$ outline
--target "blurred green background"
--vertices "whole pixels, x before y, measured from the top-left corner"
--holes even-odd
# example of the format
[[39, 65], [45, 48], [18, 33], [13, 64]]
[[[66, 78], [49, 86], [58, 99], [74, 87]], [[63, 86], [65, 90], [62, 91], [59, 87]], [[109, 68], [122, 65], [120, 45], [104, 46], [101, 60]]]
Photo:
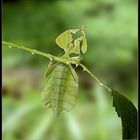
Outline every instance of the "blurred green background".
[[[38, 0], [14, 0], [10, 1], [3, 0], [2, 35], [3, 40], [35, 49], [56, 55], [62, 55], [63, 51], [56, 45], [55, 40], [59, 34], [68, 29], [79, 28], [83, 25], [85, 25], [88, 44], [88, 50], [83, 57], [82, 63], [86, 65], [95, 75], [109, 86], [119, 91], [131, 100], [137, 108], [138, 97], [137, 92], [137, 52], [138, 48], [137, 19], [138, 14], [137, 12], [138, 4], [137, 0], [71, 0], [64, 1], [48, 0], [44, 1]], [[79, 78], [79, 91], [76, 108], [70, 112], [62, 112], [58, 119], [54, 120], [53, 113], [50, 109], [44, 109], [41, 104], [40, 98], [40, 94], [44, 87], [45, 83], [43, 78], [43, 74], [47, 67], [49, 61], [46, 58], [16, 49], [10, 49], [4, 46], [2, 48], [2, 132], [3, 140], [121, 140], [121, 121], [118, 117], [112, 104], [112, 97], [102, 88], [86, 73], [81, 70], [81, 68], [76, 68]]]

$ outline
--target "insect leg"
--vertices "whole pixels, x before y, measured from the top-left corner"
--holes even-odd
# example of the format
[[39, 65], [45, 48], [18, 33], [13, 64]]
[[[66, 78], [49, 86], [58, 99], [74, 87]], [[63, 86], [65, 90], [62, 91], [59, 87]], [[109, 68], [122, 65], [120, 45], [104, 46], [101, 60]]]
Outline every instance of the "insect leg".
[[56, 62], [55, 61], [51, 61], [48, 65], [48, 67], [44, 74], [44, 78], [48, 77], [51, 72], [52, 72], [56, 65]]
[[78, 78], [77, 74], [71, 65], [68, 65], [74, 78], [76, 82], [78, 82]]

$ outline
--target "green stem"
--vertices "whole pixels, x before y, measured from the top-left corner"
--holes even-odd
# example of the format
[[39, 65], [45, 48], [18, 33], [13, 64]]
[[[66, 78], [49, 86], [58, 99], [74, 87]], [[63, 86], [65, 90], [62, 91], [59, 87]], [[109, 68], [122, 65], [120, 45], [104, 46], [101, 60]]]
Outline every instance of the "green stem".
[[110, 92], [112, 92], [112, 89], [107, 86], [102, 82], [101, 83], [101, 79], [100, 81], [92, 72], [89, 71], [91, 70], [87, 70], [89, 69], [82, 64], [80, 63], [77, 65], [80, 65], [83, 69], [85, 71], [91, 75], [93, 79], [95, 79], [99, 84], [101, 86], [108, 90]]
[[15, 48], [21, 49], [29, 52], [32, 54], [37, 54], [45, 57], [50, 59], [65, 63], [69, 63], [76, 64], [76, 62], [70, 59], [63, 58], [54, 56], [53, 55], [41, 52], [35, 49], [31, 49], [26, 47], [17, 45], [9, 42], [3, 41], [2, 40], [2, 44], [8, 46], [10, 48], [14, 47]]
[[107, 86], [97, 78], [94, 74], [89, 71], [91, 70], [87, 70], [89, 69], [83, 65], [84, 64], [79, 63], [74, 60], [70, 59], [66, 57], [66, 59], [64, 56], [60, 57], [57, 57], [50, 54], [44, 53], [34, 49], [27, 48], [23, 46], [16, 45], [12, 43], [4, 41], [2, 41], [2, 44], [8, 46], [10, 48], [14, 47], [20, 49], [27, 51], [33, 54], [37, 54], [53, 60], [54, 60], [65, 63], [69, 63], [77, 65], [80, 65], [84, 70], [85, 71], [91, 75], [92, 77], [93, 78], [98, 82], [100, 86], [104, 87], [106, 89], [110, 92], [112, 91], [111, 88], [110, 88]]

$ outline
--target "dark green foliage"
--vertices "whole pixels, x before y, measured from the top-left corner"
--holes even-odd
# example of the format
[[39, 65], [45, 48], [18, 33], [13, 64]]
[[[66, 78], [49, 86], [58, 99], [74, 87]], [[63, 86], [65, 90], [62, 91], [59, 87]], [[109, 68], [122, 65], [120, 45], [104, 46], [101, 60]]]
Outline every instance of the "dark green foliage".
[[121, 119], [122, 123], [122, 127], [123, 139], [136, 139], [137, 137], [137, 110], [131, 101], [124, 96], [122, 95], [118, 92], [114, 90], [112, 91], [113, 101], [113, 106], [114, 106], [116, 111], [118, 115]]

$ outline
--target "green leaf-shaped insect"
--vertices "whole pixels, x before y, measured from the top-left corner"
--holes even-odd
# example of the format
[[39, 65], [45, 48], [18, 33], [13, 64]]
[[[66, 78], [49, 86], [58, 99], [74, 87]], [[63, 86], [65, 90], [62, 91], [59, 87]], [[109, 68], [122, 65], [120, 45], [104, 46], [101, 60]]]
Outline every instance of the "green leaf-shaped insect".
[[52, 108], [53, 111], [55, 116], [58, 116], [63, 109], [69, 111], [71, 111], [74, 107], [76, 104], [76, 99], [78, 92], [78, 79], [77, 75], [75, 71], [72, 67], [71, 65], [62, 63], [60, 62], [55, 62], [51, 65], [52, 62], [50, 62], [47, 73], [46, 72], [47, 82], [44, 89], [44, 90], [41, 95], [42, 102], [45, 107], [49, 107]]
[[[53, 111], [55, 116], [58, 116], [61, 112], [62, 110], [71, 111], [74, 107], [76, 104], [76, 100], [78, 92], [78, 77], [74, 69], [70, 63], [64, 63], [55, 61], [51, 61], [48, 66], [48, 68], [46, 72], [45, 73], [45, 78], [47, 78], [47, 81], [44, 89], [42, 93], [41, 94], [41, 99], [44, 107], [52, 108]], [[64, 49], [65, 53], [61, 58], [70, 59], [74, 59], [80, 61], [81, 57], [81, 52], [84, 53], [86, 52], [87, 43], [85, 43], [86, 41], [84, 32], [82, 26], [81, 30], [77, 29], [68, 30], [61, 34], [56, 38], [56, 42], [59, 47], [63, 49]], [[80, 38], [76, 38], [74, 39], [72, 34], [79, 32], [80, 31], [81, 32], [81, 36]], [[73, 54], [71, 53], [78, 54], [78, 56], [76, 57], [72, 57], [72, 58], [68, 55]]]
[[[68, 55], [74, 53], [72, 54], [77, 54], [79, 55], [84, 54], [87, 50], [87, 41], [85, 35], [85, 30], [83, 25], [81, 29], [74, 29], [68, 30], [62, 33], [56, 38], [56, 42], [59, 47], [63, 49], [64, 49], [66, 55], [67, 53]], [[81, 34], [79, 37], [75, 38], [74, 37], [73, 35], [78, 33], [82, 33]]]

